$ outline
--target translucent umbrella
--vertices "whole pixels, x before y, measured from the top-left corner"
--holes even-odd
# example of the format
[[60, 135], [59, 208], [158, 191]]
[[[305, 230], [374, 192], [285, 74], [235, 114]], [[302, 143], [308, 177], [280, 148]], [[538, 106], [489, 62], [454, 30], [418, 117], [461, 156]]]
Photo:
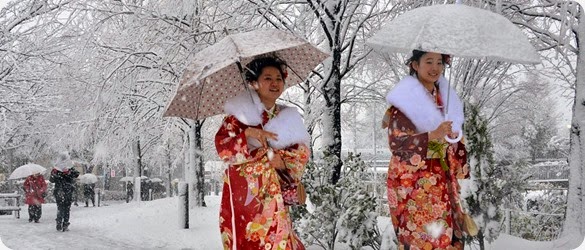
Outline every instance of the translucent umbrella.
[[47, 169], [37, 164], [32, 163], [28, 163], [15, 169], [11, 174], [8, 179], [18, 179], [25, 178], [31, 175], [37, 174], [43, 174], [46, 170]]
[[118, 181], [123, 182], [133, 181], [133, 177], [129, 176], [124, 176], [126, 177], [123, 177]]
[[[484, 59], [516, 63], [535, 64], [540, 63], [540, 56], [524, 34], [519, 28], [506, 18], [490, 11], [460, 4], [445, 4], [417, 8], [403, 13], [384, 26], [366, 42], [373, 50], [386, 57], [393, 53], [410, 53], [415, 50], [445, 54], [466, 58]], [[460, 130], [459, 136], [455, 139], [444, 137], [448, 142], [455, 143], [463, 137]], [[448, 110], [450, 92], [447, 92], [446, 111]], [[444, 120], [449, 120], [447, 111]]]
[[540, 62], [540, 56], [524, 34], [517, 26], [503, 16], [490, 11], [460, 4], [445, 4], [417, 8], [406, 12], [400, 15], [381, 28], [376, 34], [367, 40], [367, 44], [377, 52], [384, 55], [388, 53], [410, 53], [414, 50], [418, 50], [452, 55], [457, 57], [483, 59], [520, 63], [536, 64]]
[[159, 178], [155, 178], [157, 177], [153, 178], [150, 180], [153, 182], [163, 182], [163, 180]]
[[85, 173], [87, 174], [82, 175], [79, 177], [79, 181], [84, 184], [90, 184], [97, 183], [98, 181], [98, 179], [96, 175], [89, 173]]

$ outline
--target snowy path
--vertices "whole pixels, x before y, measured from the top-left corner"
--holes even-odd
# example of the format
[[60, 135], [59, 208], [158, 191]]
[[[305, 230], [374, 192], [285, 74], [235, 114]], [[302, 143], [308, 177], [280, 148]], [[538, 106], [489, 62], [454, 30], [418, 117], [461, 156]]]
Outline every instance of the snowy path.
[[222, 249], [218, 226], [218, 209], [219, 197], [205, 197], [209, 207], [192, 209], [190, 214], [191, 220], [195, 220], [197, 225], [191, 224], [191, 229], [179, 229], [177, 210], [177, 200], [173, 198], [139, 203], [116, 203], [101, 207], [72, 207], [70, 232], [57, 232], [55, 226], [56, 208], [55, 204], [44, 204], [42, 217], [40, 223], [29, 223], [27, 208], [21, 213], [21, 219], [16, 219], [11, 215], [0, 216], [0, 240], [8, 247], [12, 249], [131, 249]]
[[[207, 196], [206, 201], [208, 208], [195, 208], [190, 211], [191, 229], [179, 229], [176, 198], [163, 199], [147, 202], [131, 203], [116, 202], [104, 207], [72, 207], [70, 232], [57, 232], [55, 226], [56, 208], [55, 204], [44, 204], [41, 223], [29, 223], [26, 205], [20, 219], [15, 219], [13, 215], [0, 215], [0, 241], [10, 249], [18, 250], [51, 249], [172, 249], [222, 250], [218, 225], [219, 197], [215, 196]], [[496, 241], [486, 246], [487, 250], [512, 249], [529, 249], [533, 250], [570, 249], [567, 245], [567, 241], [572, 236], [552, 242], [532, 242], [508, 235], [502, 234]], [[390, 247], [388, 235], [392, 230], [388, 217], [379, 217], [379, 225], [386, 242], [381, 245]], [[349, 249], [342, 244], [338, 244], [335, 249]], [[309, 250], [322, 249], [316, 246], [308, 246]], [[576, 249], [585, 250], [585, 243]], [[476, 246], [468, 249], [478, 249]], [[0, 243], [0, 250], [4, 249]]]

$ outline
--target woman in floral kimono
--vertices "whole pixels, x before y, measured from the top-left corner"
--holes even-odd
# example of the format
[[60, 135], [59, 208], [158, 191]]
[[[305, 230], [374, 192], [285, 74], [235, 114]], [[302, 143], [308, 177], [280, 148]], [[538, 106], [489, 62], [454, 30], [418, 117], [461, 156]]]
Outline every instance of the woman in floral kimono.
[[[230, 164], [225, 174], [220, 214], [220, 227], [224, 249], [304, 249], [304, 246], [294, 231], [288, 209], [288, 205], [297, 203], [296, 187], [300, 180], [309, 157], [307, 145], [309, 137], [301, 117], [296, 108], [276, 104], [276, 101], [283, 92], [287, 75], [284, 61], [269, 56], [253, 60], [246, 66], [246, 80], [255, 91], [249, 90], [227, 101], [224, 111], [228, 114], [215, 137], [216, 148], [221, 159]], [[289, 181], [285, 183], [279, 176], [287, 176]]]
[[[459, 223], [462, 211], [459, 202], [459, 186], [457, 179], [468, 177], [468, 167], [466, 163], [466, 152], [464, 144], [460, 142], [450, 144], [445, 141], [444, 136], [455, 138], [463, 128], [463, 105], [453, 89], [448, 91], [449, 84], [442, 74], [450, 56], [415, 50], [408, 63], [410, 67], [410, 75], [401, 80], [388, 94], [386, 99], [390, 107], [386, 112], [383, 127], [388, 127], [389, 146], [392, 153], [387, 179], [388, 199], [392, 221], [399, 241], [399, 249], [463, 249], [462, 234]], [[448, 100], [449, 121], [444, 121], [444, 110], [443, 103]], [[446, 97], [449, 91], [450, 99]]]

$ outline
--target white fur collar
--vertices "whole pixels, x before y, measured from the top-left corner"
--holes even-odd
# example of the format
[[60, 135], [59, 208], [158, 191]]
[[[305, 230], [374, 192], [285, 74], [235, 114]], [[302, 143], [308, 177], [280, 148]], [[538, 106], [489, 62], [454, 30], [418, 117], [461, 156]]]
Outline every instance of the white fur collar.
[[[274, 148], [278, 149], [282, 149], [295, 144], [302, 143], [308, 145], [310, 138], [300, 114], [295, 107], [291, 107], [279, 105], [280, 110], [277, 116], [269, 120], [263, 127], [264, 130], [278, 134], [278, 141], [269, 140], [269, 145]], [[261, 124], [262, 120], [262, 115], [264, 111], [264, 106], [261, 102], [256, 91], [247, 90], [242, 93], [232, 98], [228, 99], [224, 107], [224, 111], [229, 115], [233, 115], [241, 122], [249, 126], [256, 126]], [[259, 142], [255, 140], [248, 140], [249, 149], [252, 150], [260, 146]]]
[[[428, 92], [418, 80], [418, 79], [412, 76], [407, 76], [400, 81], [387, 95], [386, 99], [388, 104], [396, 107], [410, 119], [416, 127], [419, 133], [432, 131], [436, 129], [440, 123], [444, 121], [445, 119], [439, 109], [437, 109], [435, 104]], [[449, 83], [442, 75], [439, 80], [439, 90], [442, 100], [446, 103], [449, 99], [448, 108], [448, 119], [453, 121], [452, 127], [454, 132], [460, 132], [464, 122], [463, 105], [453, 88], [449, 86]], [[450, 98], [446, 97], [449, 92]]]
[[247, 125], [252, 126], [256, 126], [262, 123], [262, 115], [264, 108], [256, 91], [247, 89], [238, 95], [227, 100], [224, 106], [225, 113], [235, 116], [239, 121]]

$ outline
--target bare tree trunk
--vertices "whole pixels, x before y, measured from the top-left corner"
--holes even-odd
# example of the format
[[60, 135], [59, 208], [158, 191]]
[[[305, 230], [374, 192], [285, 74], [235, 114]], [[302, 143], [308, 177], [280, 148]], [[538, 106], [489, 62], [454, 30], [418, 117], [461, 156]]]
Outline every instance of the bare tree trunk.
[[315, 126], [315, 117], [312, 116], [312, 105], [311, 90], [311, 86], [310, 82], [307, 80], [303, 83], [304, 104], [304, 114], [305, 126], [307, 127], [307, 131], [310, 137], [309, 144], [308, 146], [310, 151], [310, 158], [312, 162], [314, 158], [313, 137], [313, 133]]
[[196, 121], [191, 124], [189, 132], [189, 172], [187, 173], [191, 178], [187, 178], [189, 185], [189, 203], [191, 208], [198, 206], [205, 206], [204, 197], [204, 166], [203, 157], [201, 153], [202, 138], [201, 137], [201, 131], [203, 123], [202, 121]]
[[166, 169], [165, 173], [167, 176], [167, 180], [165, 184], [166, 193], [166, 197], [172, 197], [172, 173], [172, 162], [170, 153], [170, 149], [168, 144], [165, 144], [165, 155], [164, 153]]
[[327, 37], [329, 47], [331, 51], [332, 60], [328, 66], [329, 70], [325, 72], [326, 76], [325, 81], [321, 87], [325, 104], [325, 110], [322, 116], [321, 123], [323, 127], [323, 143], [325, 148], [324, 155], [328, 160], [329, 165], [333, 170], [330, 182], [336, 184], [340, 178], [342, 162], [341, 157], [342, 142], [341, 133], [341, 81], [342, 77], [341, 70], [343, 46], [343, 41], [341, 35], [343, 15], [339, 13], [343, 7], [341, 1], [331, 5], [326, 5], [320, 1], [314, 1], [308, 0], [307, 2], [314, 11], [316, 17], [320, 19], [322, 28]]
[[195, 138], [196, 138], [195, 142], [196, 146], [195, 147], [197, 151], [197, 160], [195, 161], [197, 165], [195, 173], [196, 177], [196, 190], [197, 188], [196, 206], [200, 206], [207, 207], [204, 199], [205, 195], [205, 167], [204, 169], [205, 164], [204, 157], [202, 153], [202, 136], [201, 132], [204, 121], [195, 121]]
[[[132, 145], [132, 150], [135, 162], [134, 178], [134, 182], [136, 182], [138, 176], [139, 179], [142, 175], [141, 153], [140, 144], [140, 140], [138, 136], [137, 136], [133, 142]], [[140, 183], [134, 183], [134, 200], [137, 201], [141, 201], [141, 187]]]
[[585, 134], [582, 132], [585, 127], [585, 31], [585, 16], [583, 12], [583, 8], [581, 8], [581, 13], [577, 30], [576, 39], [579, 52], [576, 67], [577, 71], [571, 129], [570, 136], [570, 143], [569, 166], [570, 170], [569, 179], [569, 185], [566, 218], [562, 235], [566, 236], [578, 234], [579, 237], [571, 237], [573, 247], [577, 247], [583, 240], [585, 233], [585, 200], [583, 199], [585, 184], [584, 180], [585, 176]]
[[323, 114], [324, 117], [322, 122], [324, 126], [324, 130], [325, 156], [333, 160], [329, 163], [333, 170], [331, 179], [331, 183], [336, 184], [340, 178], [342, 162], [341, 157], [342, 142], [341, 133], [341, 82], [340, 63], [341, 65], [341, 43], [338, 34], [333, 38], [337, 41], [334, 46], [332, 55], [333, 59], [331, 66], [331, 74], [329, 79], [322, 87], [322, 91], [324, 96], [326, 108]]

